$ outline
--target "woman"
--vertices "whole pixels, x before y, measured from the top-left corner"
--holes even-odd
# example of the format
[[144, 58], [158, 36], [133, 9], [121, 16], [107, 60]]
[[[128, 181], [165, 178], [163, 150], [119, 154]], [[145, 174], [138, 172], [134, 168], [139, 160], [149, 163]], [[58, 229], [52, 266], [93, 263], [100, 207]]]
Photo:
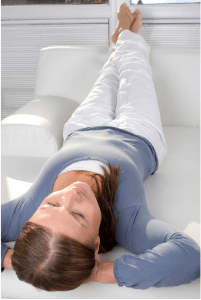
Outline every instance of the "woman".
[[[116, 48], [104, 66], [92, 90], [85, 101], [78, 107], [64, 127], [64, 144], [61, 150], [47, 161], [35, 182], [27, 193], [17, 199], [2, 205], [2, 242], [16, 240], [14, 251], [2, 244], [2, 268], [12, 268], [16, 271], [18, 278], [46, 291], [71, 290], [86, 282], [93, 281], [104, 283], [116, 283], [121, 286], [144, 289], [150, 287], [174, 286], [191, 282], [199, 277], [199, 266], [200, 250], [197, 244], [188, 236], [169, 225], [157, 220], [149, 213], [145, 197], [143, 182], [147, 177], [155, 173], [162, 162], [166, 152], [166, 142], [164, 136], [148, 57], [150, 48], [141, 37], [137, 34], [142, 24], [141, 13], [137, 10], [132, 15], [126, 4], [122, 4], [117, 15], [119, 23], [111, 39], [116, 44]], [[98, 254], [110, 251], [118, 244], [137, 255], [124, 255], [113, 262], [102, 261]]]

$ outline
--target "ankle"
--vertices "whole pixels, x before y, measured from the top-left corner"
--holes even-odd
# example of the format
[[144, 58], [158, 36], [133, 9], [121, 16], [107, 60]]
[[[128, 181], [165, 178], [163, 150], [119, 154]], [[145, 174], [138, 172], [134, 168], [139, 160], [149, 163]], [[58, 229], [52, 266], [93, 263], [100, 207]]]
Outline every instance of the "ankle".
[[129, 30], [127, 27], [123, 26], [119, 28], [118, 31], [118, 35], [120, 35], [122, 31], [127, 30]]

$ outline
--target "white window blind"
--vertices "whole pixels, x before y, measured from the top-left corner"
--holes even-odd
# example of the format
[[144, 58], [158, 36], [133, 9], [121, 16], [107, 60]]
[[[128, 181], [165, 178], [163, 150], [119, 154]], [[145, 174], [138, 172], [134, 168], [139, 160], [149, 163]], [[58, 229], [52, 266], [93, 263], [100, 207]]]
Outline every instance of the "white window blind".
[[33, 99], [35, 76], [38, 53], [41, 48], [50, 46], [61, 45], [99, 45], [108, 46], [108, 23], [102, 24], [51, 24], [45, 25], [41, 24], [35, 25], [1, 25], [1, 81], [2, 93], [1, 97], [2, 109], [2, 119], [14, 112], [23, 105]]
[[144, 24], [141, 28], [139, 32], [150, 46], [154, 45], [157, 46], [157, 45], [162, 46], [168, 46], [191, 47], [200, 47], [200, 24]]

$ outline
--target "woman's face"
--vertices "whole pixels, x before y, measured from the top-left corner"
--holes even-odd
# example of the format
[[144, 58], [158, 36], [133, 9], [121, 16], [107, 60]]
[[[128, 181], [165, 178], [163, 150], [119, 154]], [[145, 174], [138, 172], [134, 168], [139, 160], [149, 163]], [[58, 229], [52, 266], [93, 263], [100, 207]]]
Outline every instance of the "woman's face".
[[69, 237], [74, 239], [81, 243], [86, 245], [90, 245], [92, 241], [96, 243], [99, 239], [99, 229], [101, 221], [101, 213], [100, 208], [93, 192], [90, 186], [84, 182], [78, 181], [73, 183], [67, 187], [61, 190], [52, 193], [45, 198], [37, 210], [34, 214], [29, 221], [33, 222], [40, 225], [50, 228], [53, 232], [57, 232], [65, 234]]

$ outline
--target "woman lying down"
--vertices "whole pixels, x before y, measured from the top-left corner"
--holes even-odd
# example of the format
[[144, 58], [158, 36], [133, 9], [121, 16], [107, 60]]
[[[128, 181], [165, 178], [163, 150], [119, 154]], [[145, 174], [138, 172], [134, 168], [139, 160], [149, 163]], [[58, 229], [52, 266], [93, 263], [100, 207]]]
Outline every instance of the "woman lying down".
[[[149, 212], [145, 197], [143, 182], [159, 168], [165, 156], [167, 149], [161, 123], [160, 115], [149, 63], [149, 54], [150, 48], [138, 33], [142, 23], [141, 13], [137, 10], [132, 14], [126, 4], [122, 4], [117, 15], [119, 22], [111, 39], [117, 46], [102, 69], [96, 83], [86, 99], [75, 111], [64, 127], [64, 146], [47, 161], [32, 187], [21, 197], [2, 205], [2, 272], [5, 268], [14, 269], [19, 279], [31, 284], [37, 288], [49, 291], [68, 291], [88, 282], [114, 283], [136, 289], [146, 289], [153, 286], [158, 287], [175, 286], [191, 282], [200, 276], [200, 248], [190, 237], [170, 225], [155, 219]], [[126, 254], [115, 260], [107, 262], [101, 259], [99, 254], [109, 252], [118, 244], [136, 255]], [[3, 243], [16, 240], [14, 251]]]

